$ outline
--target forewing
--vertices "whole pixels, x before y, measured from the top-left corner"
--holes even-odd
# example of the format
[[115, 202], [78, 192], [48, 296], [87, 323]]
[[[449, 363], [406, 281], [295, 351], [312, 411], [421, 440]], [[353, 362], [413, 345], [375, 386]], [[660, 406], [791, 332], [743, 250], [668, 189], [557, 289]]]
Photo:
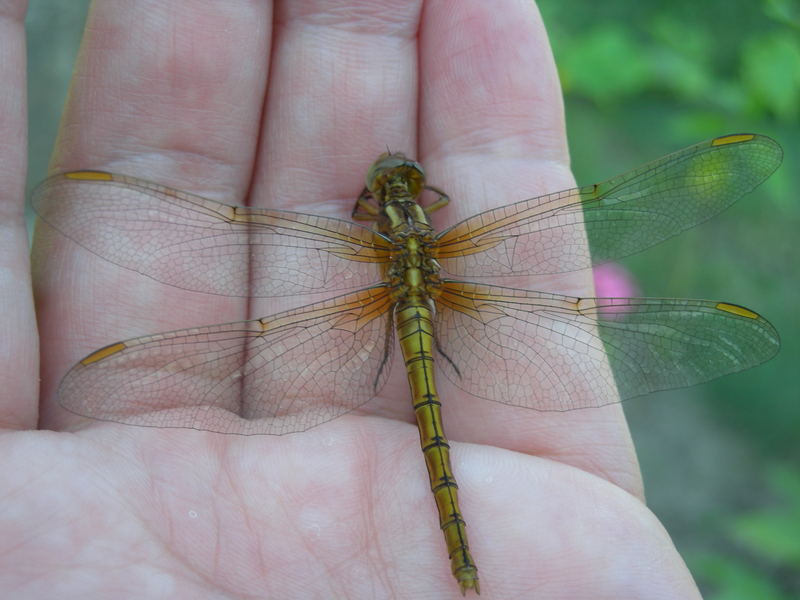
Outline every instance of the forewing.
[[447, 280], [437, 301], [435, 332], [443, 355], [437, 362], [452, 383], [474, 396], [508, 404], [546, 411], [559, 411], [600, 406], [655, 391], [694, 385], [729, 373], [747, 369], [771, 358], [779, 349], [779, 336], [770, 323], [750, 310], [735, 305], [702, 300], [646, 298], [624, 298], [604, 299], [581, 298]]
[[374, 397], [386, 380], [391, 362], [391, 300], [386, 287], [375, 287], [261, 319], [182, 330], [137, 338], [105, 347], [84, 358], [63, 379], [59, 389], [60, 403], [67, 409], [82, 416], [139, 426], [188, 428], [234, 434], [282, 434], [306, 430], [348, 412]]
[[437, 240], [438, 258], [444, 270], [453, 275], [473, 277], [548, 274], [578, 270], [638, 252], [673, 236], [719, 213], [764, 181], [780, 165], [783, 151], [776, 142], [764, 135], [742, 134], [716, 138], [676, 152], [628, 173], [599, 184], [560, 192], [486, 211], [470, 218], [441, 233]]
[[50, 177], [36, 190], [33, 200], [34, 209], [43, 220], [71, 239], [104, 259], [157, 280], [183, 289], [227, 296], [276, 297], [358, 288], [380, 281], [381, 271], [375, 264], [388, 262], [391, 243], [378, 233], [348, 221], [290, 212], [228, 205], [136, 178], [102, 172], [80, 171]]

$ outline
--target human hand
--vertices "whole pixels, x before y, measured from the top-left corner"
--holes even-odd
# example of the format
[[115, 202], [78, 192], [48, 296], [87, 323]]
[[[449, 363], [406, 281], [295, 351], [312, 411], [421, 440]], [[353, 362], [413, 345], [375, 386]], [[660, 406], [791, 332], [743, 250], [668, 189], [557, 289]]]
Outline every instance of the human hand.
[[[53, 161], [53, 170], [98, 169], [130, 174], [231, 203], [250, 197], [250, 203], [347, 218], [367, 165], [387, 146], [413, 154], [426, 168], [430, 182], [445, 189], [455, 201], [437, 217], [450, 223], [488, 207], [570, 186], [560, 93], [543, 27], [530, 3], [509, 2], [504, 13], [477, 1], [419, 7], [380, 2], [359, 6], [330, 2], [278, 4], [273, 20], [266, 5], [242, 3], [200, 7], [190, 2], [152, 3], [140, 1], [95, 3]], [[95, 422], [76, 434], [18, 431], [4, 436], [3, 471], [16, 509], [1, 531], [7, 572], [26, 573], [14, 581], [19, 597], [81, 596], [326, 598], [457, 597], [431, 499], [405, 388], [392, 382], [378, 402], [402, 407], [393, 418], [344, 417], [299, 435], [243, 438], [191, 431], [144, 429]], [[550, 415], [476, 400], [443, 388], [445, 425], [454, 447], [455, 468], [484, 597], [698, 597], [691, 578], [660, 525], [643, 505], [640, 476], [624, 419], [618, 407]], [[42, 358], [41, 427], [61, 432], [75, 424], [55, 402], [56, 383], [71, 365], [93, 349], [129, 336], [250, 317], [245, 300], [197, 295], [151, 281], [103, 261], [42, 226], [34, 253]], [[11, 431], [35, 429], [35, 338], [29, 291], [23, 290], [8, 346], [20, 362], [4, 372], [7, 424]], [[592, 287], [585, 273], [552, 281], [559, 291], [589, 295]], [[25, 248], [9, 236], [9, 264], [26, 273]], [[5, 205], [21, 203], [21, 165], [16, 165], [3, 190], [17, 190]], [[25, 119], [11, 111], [0, 123], [19, 139]], [[16, 83], [0, 93], [22, 95], [21, 64], [2, 80]], [[21, 144], [8, 144], [2, 164], [11, 166]]]

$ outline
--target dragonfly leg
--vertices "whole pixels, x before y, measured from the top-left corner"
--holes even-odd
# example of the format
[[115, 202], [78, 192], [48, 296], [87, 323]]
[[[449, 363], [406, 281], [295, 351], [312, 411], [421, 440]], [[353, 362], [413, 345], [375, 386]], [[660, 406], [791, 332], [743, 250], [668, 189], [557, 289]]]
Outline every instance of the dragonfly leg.
[[449, 196], [441, 190], [433, 186], [425, 185], [425, 189], [437, 194], [437, 199], [430, 204], [422, 208], [428, 216], [433, 212], [447, 205], [450, 201]]
[[367, 221], [377, 221], [380, 215], [380, 208], [371, 192], [366, 188], [364, 188], [357, 199], [351, 215], [354, 220]]
[[373, 387], [374, 388], [376, 395], [379, 390], [379, 384], [384, 370], [392, 366], [389, 364], [392, 354], [392, 348], [394, 344], [394, 325], [393, 320], [394, 318], [393, 311], [389, 310], [386, 314], [386, 320], [385, 341], [383, 357], [374, 380]]
[[459, 369], [447, 353], [445, 353], [440, 344], [438, 338], [434, 338], [435, 347], [437, 351], [450, 365], [456, 374], [461, 378], [461, 373]]

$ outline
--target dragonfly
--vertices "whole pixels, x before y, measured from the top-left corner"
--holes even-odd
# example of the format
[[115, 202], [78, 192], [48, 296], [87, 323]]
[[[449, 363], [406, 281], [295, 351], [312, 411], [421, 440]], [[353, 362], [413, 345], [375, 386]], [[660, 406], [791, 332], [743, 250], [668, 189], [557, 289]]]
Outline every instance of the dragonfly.
[[446, 193], [428, 184], [421, 164], [400, 153], [386, 152], [372, 165], [352, 213], [353, 221], [278, 210], [227, 205], [134, 177], [98, 171], [71, 171], [48, 178], [34, 194], [33, 206], [42, 220], [87, 250], [115, 264], [178, 288], [211, 294], [262, 298], [328, 293], [326, 299], [257, 319], [166, 332], [112, 343], [86, 356], [65, 375], [58, 389], [60, 405], [79, 416], [139, 426], [190, 428], [228, 434], [285, 434], [305, 431], [361, 407], [378, 395], [389, 374], [397, 338], [405, 365], [423, 453], [453, 574], [462, 592], [481, 589], [460, 506], [435, 378], [437, 371], [466, 393], [482, 399], [543, 411], [563, 411], [601, 406], [654, 391], [692, 385], [760, 364], [778, 352], [780, 338], [771, 324], [756, 312], [729, 302], [660, 298], [583, 298], [503, 286], [491, 281], [580, 270], [643, 250], [715, 215], [768, 178], [782, 160], [782, 148], [768, 136], [735, 133], [696, 144], [604, 182], [528, 199], [480, 213], [437, 233], [428, 217], [450, 201]]

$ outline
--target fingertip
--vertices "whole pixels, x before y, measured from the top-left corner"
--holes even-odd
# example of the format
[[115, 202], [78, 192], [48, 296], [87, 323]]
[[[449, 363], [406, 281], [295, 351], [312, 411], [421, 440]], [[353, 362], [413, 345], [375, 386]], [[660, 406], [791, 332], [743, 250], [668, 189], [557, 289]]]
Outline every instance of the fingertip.
[[427, 3], [423, 15], [420, 36], [420, 61], [422, 94], [420, 139], [422, 154], [442, 152], [449, 155], [487, 153], [500, 157], [534, 156], [538, 159], [568, 164], [568, 156], [561, 91], [555, 64], [543, 22], [535, 3], [507, 0], [501, 5], [474, 0], [460, 0], [455, 2]]

